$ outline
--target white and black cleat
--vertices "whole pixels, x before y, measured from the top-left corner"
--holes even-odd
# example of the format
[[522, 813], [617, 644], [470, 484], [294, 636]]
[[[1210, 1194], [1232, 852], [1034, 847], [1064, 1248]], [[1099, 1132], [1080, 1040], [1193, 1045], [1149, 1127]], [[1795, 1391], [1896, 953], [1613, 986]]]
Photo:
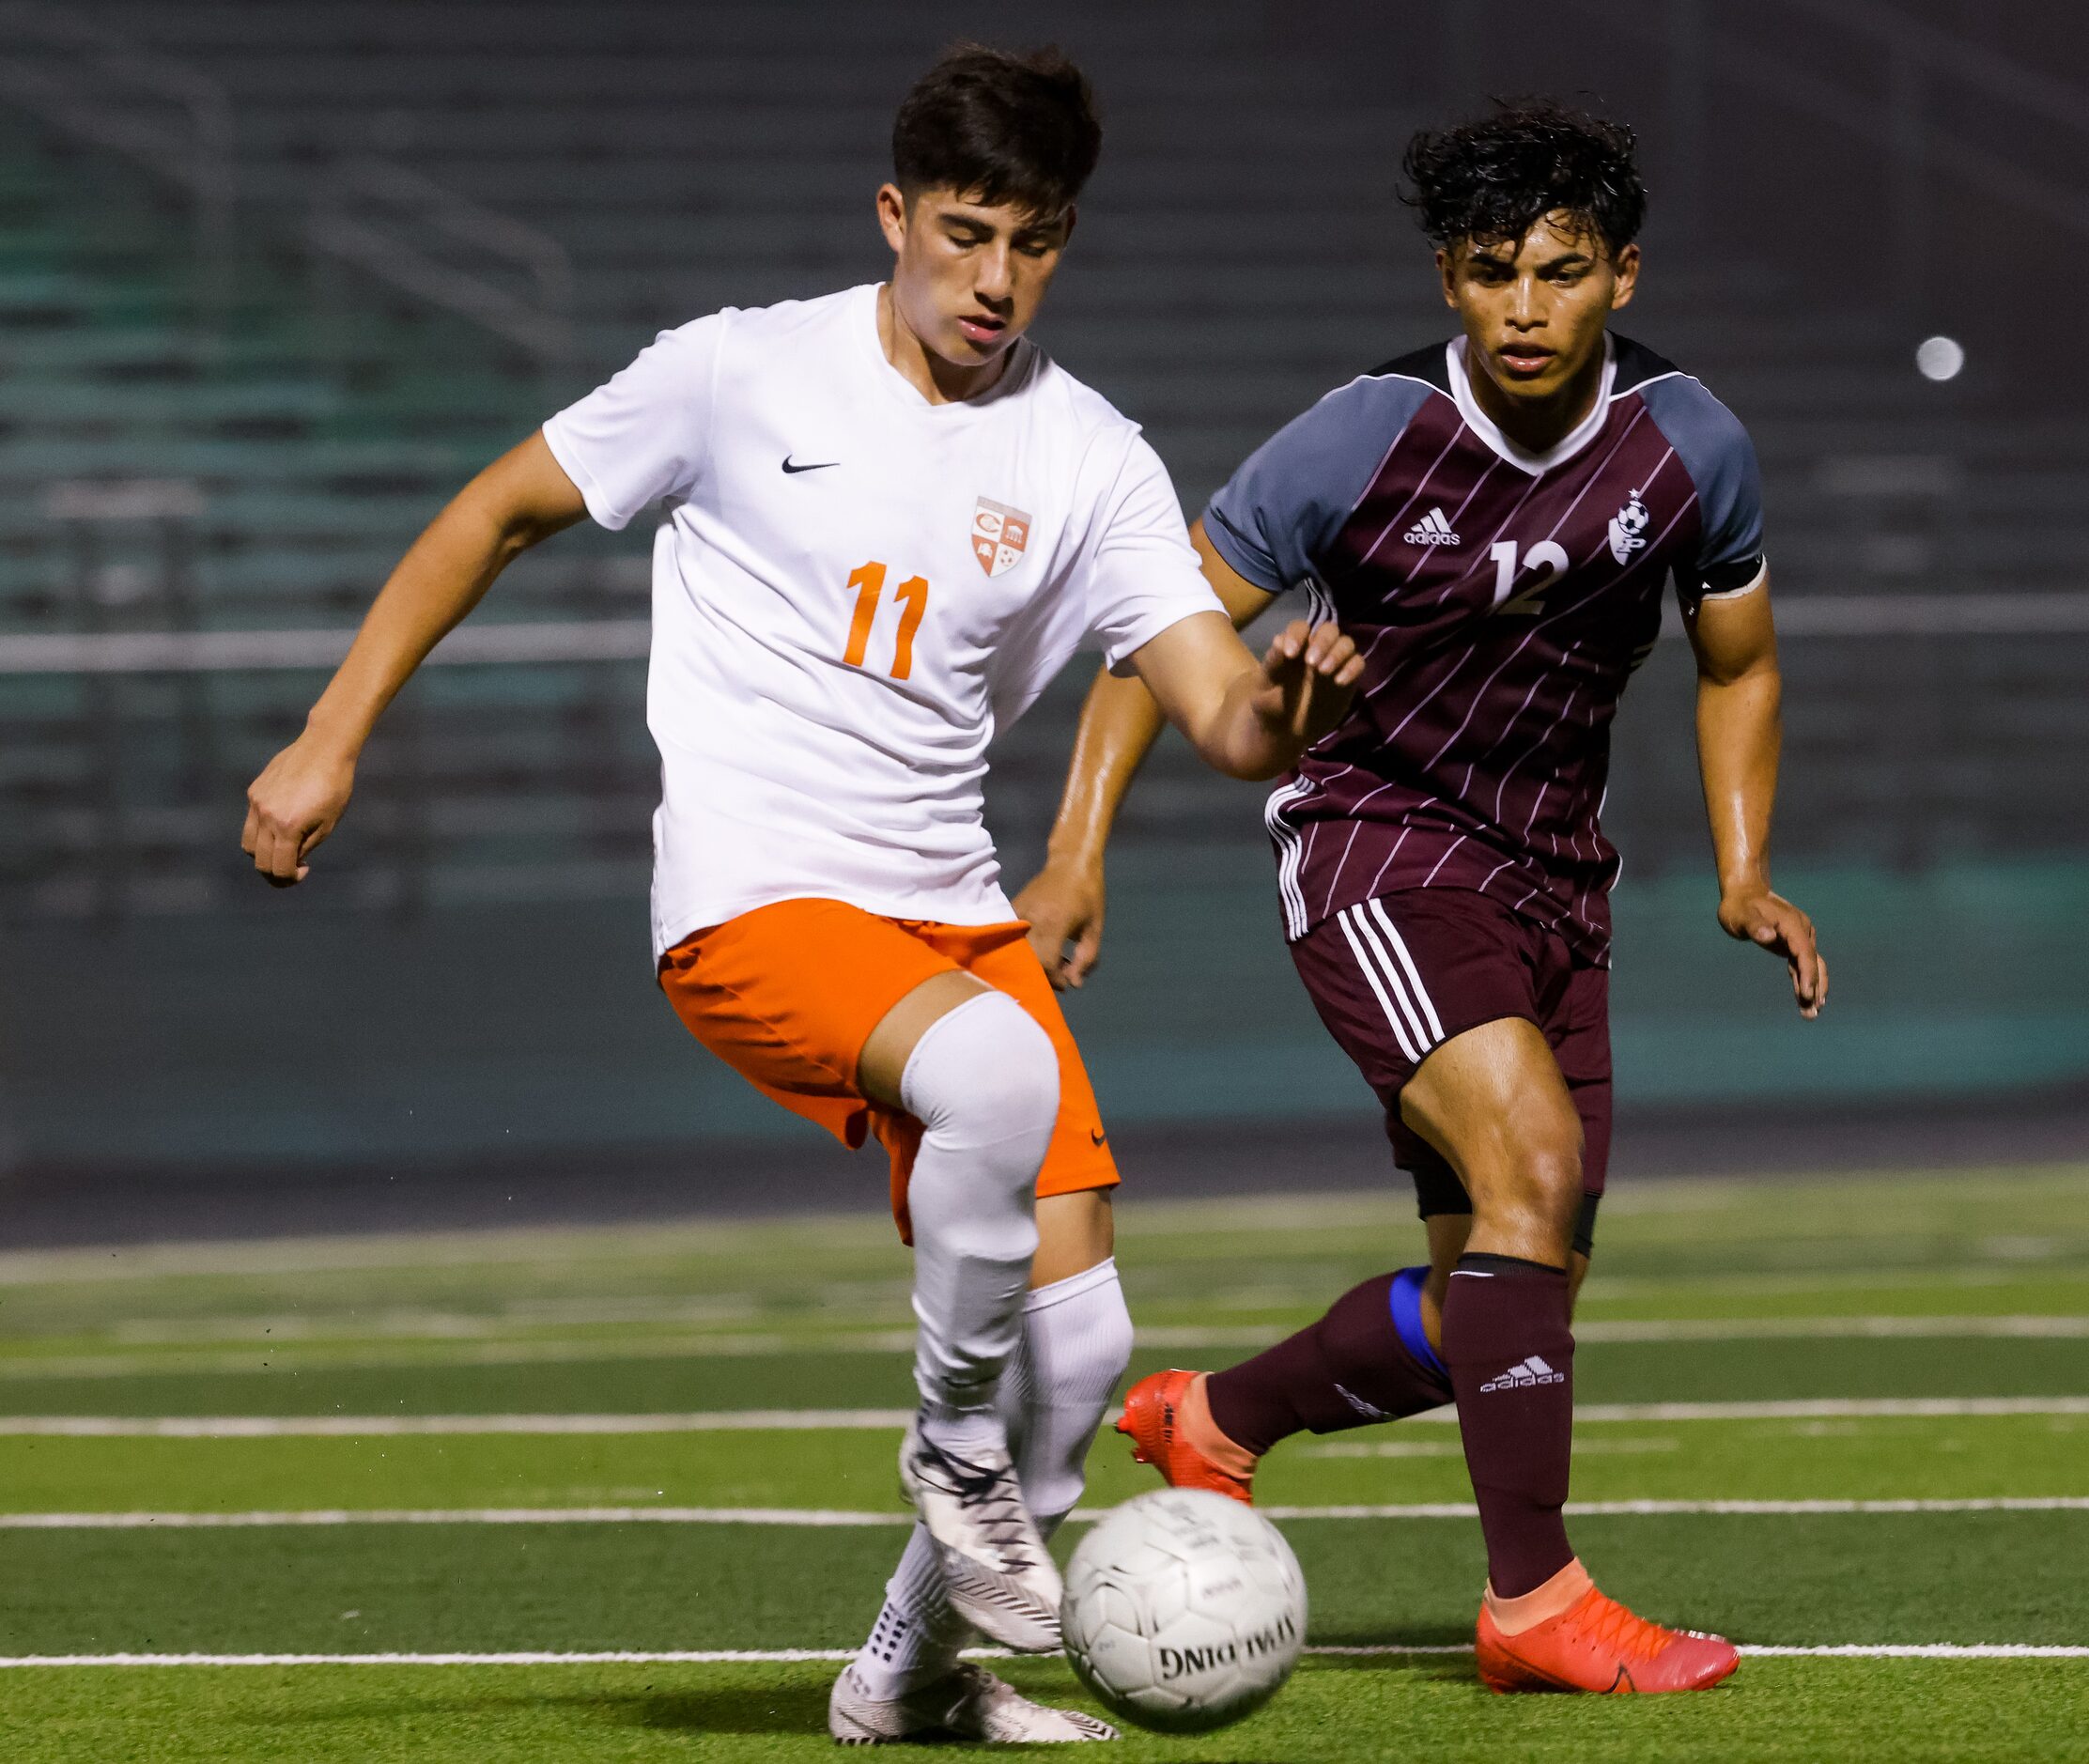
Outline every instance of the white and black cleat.
[[1060, 1648], [1061, 1577], [1022, 1497], [1015, 1469], [1005, 1447], [995, 1447], [956, 1454], [922, 1436], [918, 1422], [909, 1428], [899, 1455], [902, 1487], [936, 1543], [951, 1605], [959, 1616], [994, 1641], [1018, 1652], [1050, 1652]]
[[1029, 1701], [1004, 1681], [975, 1665], [961, 1663], [951, 1674], [895, 1698], [874, 1697], [852, 1663], [837, 1679], [829, 1701], [829, 1732], [838, 1744], [871, 1745], [949, 1738], [988, 1744], [1058, 1743], [1110, 1741], [1120, 1738], [1118, 1730], [1097, 1718], [1079, 1711], [1054, 1709]]

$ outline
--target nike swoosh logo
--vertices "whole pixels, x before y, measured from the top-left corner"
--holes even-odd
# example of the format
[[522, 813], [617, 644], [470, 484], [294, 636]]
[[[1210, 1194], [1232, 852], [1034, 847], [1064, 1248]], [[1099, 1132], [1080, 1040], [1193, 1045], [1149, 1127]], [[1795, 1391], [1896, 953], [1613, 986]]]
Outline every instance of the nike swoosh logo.
[[797, 463], [788, 454], [781, 463], [781, 470], [787, 474], [793, 474], [830, 468], [839, 464], [839, 461]]

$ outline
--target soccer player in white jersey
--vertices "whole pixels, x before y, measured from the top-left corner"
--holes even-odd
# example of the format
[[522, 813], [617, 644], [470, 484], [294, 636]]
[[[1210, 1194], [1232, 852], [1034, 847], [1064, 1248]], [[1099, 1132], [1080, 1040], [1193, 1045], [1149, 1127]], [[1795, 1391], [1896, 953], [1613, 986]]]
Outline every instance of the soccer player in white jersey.
[[920, 1412], [902, 1449], [902, 1476], [921, 1515], [869, 1642], [835, 1685], [829, 1730], [859, 1744], [939, 1733], [988, 1742], [1114, 1738], [1093, 1718], [1039, 1707], [957, 1655], [972, 1626], [1022, 1651], [1057, 1647], [1059, 1579], [1044, 1540], [1078, 1497], [1086, 1449], [1130, 1354], [1130, 1325], [1114, 1269], [1108, 1190], [1118, 1180], [1081, 1060], [1008, 899], [981, 815], [985, 748], [1084, 642], [1139, 678], [1213, 766], [1246, 780], [1277, 775], [1344, 715], [1360, 663], [1339, 629], [1292, 625], [1258, 663], [1204, 582], [1166, 471], [1135, 426], [1025, 338], [1075, 225], [1075, 203], [1101, 145], [1085, 80], [1065, 59], [960, 46], [942, 56], [902, 103], [877, 216], [895, 260], [890, 282], [760, 310], [728, 309], [663, 333], [627, 368], [478, 475], [429, 526], [393, 573], [301, 735], [252, 784], [242, 846], [272, 882], [296, 883], [348, 803], [358, 753], [385, 704], [518, 553], [588, 515], [613, 531], [659, 502], [648, 720], [663, 759], [651, 920], [658, 983], [691, 1032], [766, 1093], [857, 1147], [874, 1130], [890, 1152], [894, 1215], [914, 1246]]

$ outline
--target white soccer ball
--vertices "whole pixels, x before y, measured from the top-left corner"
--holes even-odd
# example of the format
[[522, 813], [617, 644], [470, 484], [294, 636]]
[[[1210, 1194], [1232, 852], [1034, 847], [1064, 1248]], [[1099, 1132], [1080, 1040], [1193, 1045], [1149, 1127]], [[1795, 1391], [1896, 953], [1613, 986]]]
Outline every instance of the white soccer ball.
[[1279, 1531], [1252, 1509], [1211, 1491], [1168, 1490], [1136, 1497], [1096, 1524], [1077, 1547], [1067, 1569], [1061, 1619], [1066, 1652], [1082, 1682], [1113, 1712], [1144, 1726], [1173, 1732], [1205, 1731], [1239, 1719], [1264, 1703], [1291, 1676], [1304, 1646], [1308, 1609], [1304, 1579], [1295, 1556]]

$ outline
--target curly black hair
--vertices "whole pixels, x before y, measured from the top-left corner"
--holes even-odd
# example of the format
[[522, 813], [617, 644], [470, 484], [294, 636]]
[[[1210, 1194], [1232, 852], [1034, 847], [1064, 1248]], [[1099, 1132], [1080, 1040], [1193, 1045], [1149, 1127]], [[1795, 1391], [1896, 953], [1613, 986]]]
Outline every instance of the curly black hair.
[[984, 205], [1018, 204], [1039, 217], [1056, 216], [1076, 198], [1098, 161], [1102, 136], [1091, 88], [1078, 68], [1055, 47], [1018, 54], [968, 41], [948, 47], [907, 93], [894, 121], [892, 151], [895, 182], [909, 198], [926, 188], [946, 187]]
[[1542, 215], [1562, 211], [1592, 229], [1613, 256], [1635, 239], [1646, 216], [1647, 192], [1636, 163], [1636, 137], [1630, 128], [1543, 98], [1494, 99], [1493, 115], [1442, 130], [1419, 132], [1403, 155], [1401, 201], [1416, 210], [1422, 232], [1440, 249], [1464, 240], [1488, 246], [1522, 238]]

